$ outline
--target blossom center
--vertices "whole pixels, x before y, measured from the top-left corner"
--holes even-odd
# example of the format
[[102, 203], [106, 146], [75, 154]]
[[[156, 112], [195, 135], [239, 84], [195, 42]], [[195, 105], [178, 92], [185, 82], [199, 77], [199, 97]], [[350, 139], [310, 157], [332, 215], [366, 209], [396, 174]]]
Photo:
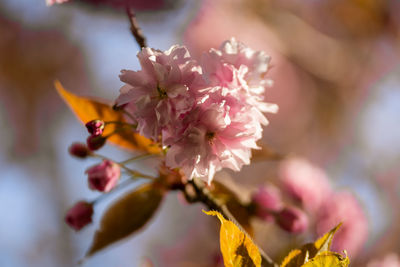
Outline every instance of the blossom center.
[[213, 143], [213, 139], [215, 138], [215, 132], [207, 132], [205, 136], [208, 142], [211, 144]]
[[157, 91], [160, 99], [164, 99], [168, 97], [167, 92], [158, 85], [157, 86]]

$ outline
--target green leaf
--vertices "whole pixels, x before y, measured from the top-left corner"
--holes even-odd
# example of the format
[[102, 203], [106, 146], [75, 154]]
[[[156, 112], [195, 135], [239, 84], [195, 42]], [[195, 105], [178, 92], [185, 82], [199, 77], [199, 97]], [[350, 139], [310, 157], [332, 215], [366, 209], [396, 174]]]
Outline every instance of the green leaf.
[[348, 256], [344, 257], [340, 254], [328, 251], [325, 251], [308, 261], [306, 264], [302, 265], [302, 267], [348, 267], [350, 262]]
[[134, 191], [125, 195], [110, 206], [103, 216], [101, 222], [100, 227], [96, 232], [91, 246], [86, 255], [87, 257], [90, 256], [104, 248], [136, 232], [144, 226], [152, 217], [159, 206], [163, 198], [164, 192], [160, 187], [152, 184], [145, 184]]
[[217, 216], [221, 223], [220, 236], [220, 247], [224, 262], [225, 267], [261, 267], [261, 256], [258, 248], [253, 242], [250, 237], [240, 230], [234, 223], [230, 221], [225, 219], [220, 213], [216, 211], [211, 211], [207, 212], [203, 211], [208, 215]]
[[[81, 121], [84, 123], [97, 119], [105, 121], [113, 121], [126, 122], [122, 112], [113, 110], [111, 105], [92, 99], [78, 96], [64, 89], [64, 88], [59, 81], [55, 81], [55, 86], [59, 94], [64, 101]], [[107, 139], [110, 142], [123, 148], [134, 150], [140, 150], [156, 154], [160, 153], [160, 148], [152, 141], [136, 133], [132, 129], [128, 128], [121, 131], [122, 127], [119, 127], [118, 132]], [[117, 130], [116, 124], [109, 124], [104, 131], [104, 136], [105, 136]]]

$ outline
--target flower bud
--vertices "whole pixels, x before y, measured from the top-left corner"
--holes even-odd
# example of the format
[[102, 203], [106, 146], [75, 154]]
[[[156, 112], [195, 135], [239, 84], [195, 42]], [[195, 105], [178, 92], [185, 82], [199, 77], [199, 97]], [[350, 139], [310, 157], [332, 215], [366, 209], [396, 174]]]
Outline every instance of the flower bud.
[[89, 149], [85, 144], [81, 143], [73, 143], [69, 148], [69, 153], [73, 156], [80, 158], [85, 158], [91, 153]]
[[92, 222], [93, 208], [92, 204], [85, 201], [80, 201], [75, 204], [67, 213], [65, 218], [65, 222], [71, 227], [77, 231], [78, 231], [88, 224]]
[[94, 120], [87, 122], [85, 125], [88, 131], [91, 135], [98, 136], [102, 134], [104, 129], [105, 125], [104, 121], [100, 120]]
[[273, 221], [273, 213], [277, 212], [281, 210], [283, 205], [281, 198], [281, 195], [279, 189], [272, 185], [267, 185], [269, 186], [260, 187], [251, 197], [254, 208], [255, 215], [263, 220], [268, 221]]
[[119, 165], [109, 160], [104, 160], [103, 162], [88, 169], [86, 172], [88, 175], [88, 183], [90, 189], [97, 190], [103, 192], [108, 192], [115, 187], [120, 177], [120, 169]]
[[87, 144], [88, 148], [92, 151], [100, 149], [105, 143], [106, 142], [106, 138], [101, 136], [98, 136], [92, 135], [87, 138]]
[[305, 231], [307, 229], [308, 225], [308, 218], [306, 214], [301, 210], [295, 207], [286, 207], [276, 215], [276, 220], [279, 226], [283, 229], [289, 232], [294, 233], [301, 233]]

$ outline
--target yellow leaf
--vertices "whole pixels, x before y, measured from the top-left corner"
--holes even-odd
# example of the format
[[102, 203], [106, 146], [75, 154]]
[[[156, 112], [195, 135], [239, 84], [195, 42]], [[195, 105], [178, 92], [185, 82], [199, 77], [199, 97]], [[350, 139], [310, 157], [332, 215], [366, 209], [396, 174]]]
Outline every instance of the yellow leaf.
[[342, 223], [340, 223], [323, 236], [320, 238], [315, 242], [314, 241], [314, 246], [317, 251], [317, 254], [322, 252], [329, 251], [332, 241], [334, 235], [340, 227], [341, 227]]
[[302, 253], [302, 250], [298, 249], [294, 249], [285, 257], [281, 265], [281, 267], [295, 267], [300, 266], [304, 263], [304, 259], [301, 258], [303, 257], [300, 257]]
[[230, 221], [225, 219], [219, 212], [215, 211], [204, 212], [208, 215], [217, 216], [221, 223], [220, 236], [220, 247], [223, 257], [225, 267], [261, 267], [261, 256], [258, 248], [249, 237], [238, 228], [234, 223]]
[[341, 224], [339, 224], [331, 230], [316, 241], [316, 242], [303, 245], [300, 249], [296, 249], [292, 251], [286, 256], [281, 265], [281, 267], [296, 267], [300, 266], [309, 260], [325, 252], [329, 251], [333, 237], [336, 232], [340, 228]]
[[152, 184], [145, 184], [134, 191], [125, 195], [110, 206], [102, 217], [100, 228], [96, 232], [91, 246], [86, 255], [86, 256], [90, 256], [102, 249], [136, 232], [144, 226], [151, 218], [154, 214], [162, 200], [164, 192], [161, 188]]
[[307, 262], [306, 264], [302, 265], [302, 267], [345, 267], [349, 266], [349, 259], [348, 257], [344, 257], [341, 255], [337, 253], [326, 251], [327, 252], [323, 252]]
[[[88, 98], [78, 96], [64, 89], [59, 81], [55, 81], [55, 86], [59, 94], [78, 118], [84, 123], [97, 119], [105, 121], [114, 121], [125, 122], [122, 112], [113, 110], [111, 106], [105, 103]], [[160, 153], [160, 149], [157, 144], [146, 138], [134, 132], [132, 128], [127, 127], [122, 129], [120, 125], [117, 133], [109, 137], [108, 141], [123, 148], [134, 150], [140, 150], [155, 154]], [[116, 124], [109, 124], [105, 129], [104, 136], [105, 136], [117, 130]]]
[[250, 222], [251, 216], [248, 210], [239, 198], [235, 192], [234, 192], [225, 185], [217, 181], [213, 181], [210, 189], [210, 193], [217, 199], [226, 205], [229, 210], [238, 222], [246, 231], [250, 236], [253, 236], [253, 229]]

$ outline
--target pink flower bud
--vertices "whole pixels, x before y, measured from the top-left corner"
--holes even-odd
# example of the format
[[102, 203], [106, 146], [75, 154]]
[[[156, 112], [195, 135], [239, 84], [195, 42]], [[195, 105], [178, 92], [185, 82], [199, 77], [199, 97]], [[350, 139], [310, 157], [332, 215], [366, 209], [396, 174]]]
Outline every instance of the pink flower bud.
[[91, 153], [89, 149], [85, 144], [81, 143], [73, 143], [69, 148], [69, 153], [73, 156], [80, 158], [85, 158]]
[[256, 216], [257, 216], [263, 220], [268, 221], [273, 221], [273, 213], [277, 212], [281, 210], [283, 205], [282, 203], [281, 196], [279, 189], [272, 185], [267, 185], [269, 186], [260, 187], [257, 192], [252, 195], [252, 204], [254, 205], [255, 211]]
[[295, 207], [286, 207], [276, 215], [276, 219], [279, 226], [283, 229], [289, 232], [294, 233], [299, 233], [303, 232], [307, 229], [308, 225], [308, 218], [306, 214], [301, 210]]
[[103, 192], [108, 192], [115, 187], [119, 179], [120, 175], [120, 169], [119, 165], [109, 160], [104, 160], [103, 162], [88, 169], [86, 172], [88, 175], [88, 183], [90, 189], [97, 190]]
[[88, 131], [91, 135], [98, 136], [102, 134], [104, 129], [105, 125], [104, 121], [100, 120], [94, 120], [87, 122], [85, 125]]
[[87, 144], [88, 148], [92, 151], [100, 149], [105, 143], [106, 142], [106, 138], [101, 136], [98, 136], [92, 135], [87, 138]]
[[92, 204], [85, 201], [80, 201], [75, 204], [67, 213], [65, 219], [65, 221], [69, 226], [78, 231], [88, 224], [92, 222], [93, 208]]

